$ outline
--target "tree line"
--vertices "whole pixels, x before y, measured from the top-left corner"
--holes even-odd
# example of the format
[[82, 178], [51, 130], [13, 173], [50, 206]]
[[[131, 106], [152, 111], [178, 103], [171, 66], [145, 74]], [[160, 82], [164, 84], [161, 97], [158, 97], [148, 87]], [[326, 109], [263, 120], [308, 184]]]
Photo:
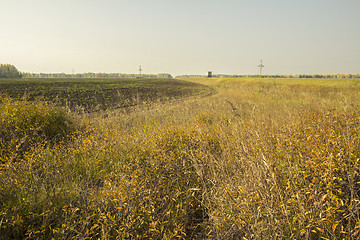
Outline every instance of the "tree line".
[[[71, 74], [63, 73], [37, 73], [19, 72], [17, 68], [13, 65], [9, 64], [0, 64], [0, 78], [22, 78], [20, 77], [29, 78], [136, 78], [140, 77], [140, 74], [111, 73], [91, 73], [93, 72]], [[237, 75], [217, 74], [213, 74], [213, 77], [220, 77], [243, 78], [330, 78], [334, 79], [353, 78], [360, 78], [360, 74], [309, 74], [287, 75]], [[142, 78], [172, 78], [172, 75], [167, 73], [159, 73], [157, 74], [141, 74], [141, 79]], [[177, 78], [196, 77], [204, 77], [204, 75], [181, 75]]]
[[[237, 75], [217, 74], [213, 74], [212, 77], [219, 77], [240, 78], [314, 78], [335, 79], [339, 79], [360, 78], [360, 74], [307, 74], [287, 75]], [[177, 76], [177, 78], [196, 77], [207, 77], [207, 75], [179, 75], [181, 76]]]
[[[140, 77], [140, 75], [138, 74], [134, 74], [114, 73], [91, 73], [93, 72], [83, 73], [70, 74], [64, 73], [31, 73], [23, 72], [22, 75], [25, 78], [136, 78]], [[157, 74], [142, 74], [141, 73], [141, 78], [172, 78], [171, 74], [165, 73], [159, 73]]]
[[[140, 74], [111, 73], [94, 73], [90, 72], [84, 73], [69, 74], [65, 73], [36, 73], [20, 72], [14, 65], [10, 64], [0, 64], [0, 78], [57, 78], [136, 78], [140, 77]], [[141, 73], [141, 78], [172, 78], [172, 75], [167, 73], [159, 73], [157, 74], [142, 74]]]
[[8, 64], [0, 64], [0, 78], [21, 78], [22, 76], [21, 74], [14, 65]]

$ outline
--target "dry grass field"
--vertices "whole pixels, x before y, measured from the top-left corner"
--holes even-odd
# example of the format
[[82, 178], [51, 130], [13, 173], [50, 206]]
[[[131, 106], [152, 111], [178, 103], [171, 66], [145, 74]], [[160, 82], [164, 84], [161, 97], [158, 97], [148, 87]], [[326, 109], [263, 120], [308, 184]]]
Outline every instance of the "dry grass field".
[[196, 96], [169, 102], [160, 102], [135, 106], [132, 112], [118, 109], [79, 115], [40, 101], [28, 102], [2, 97], [0, 101], [0, 164], [0, 239], [231, 239], [359, 239], [360, 233], [360, 79], [275, 79], [189, 78], [184, 80], [207, 85], [217, 89], [218, 93], [210, 96]]

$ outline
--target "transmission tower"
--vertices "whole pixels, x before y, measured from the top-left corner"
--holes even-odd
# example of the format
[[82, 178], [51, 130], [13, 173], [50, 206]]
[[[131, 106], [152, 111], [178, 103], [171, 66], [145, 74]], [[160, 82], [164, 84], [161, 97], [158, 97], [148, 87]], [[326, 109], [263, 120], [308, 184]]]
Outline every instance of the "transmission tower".
[[142, 68], [140, 64], [139, 69], [139, 76], [141, 79], [141, 74], [143, 69]]
[[262, 58], [260, 61], [260, 64], [258, 65], [260, 73], [260, 77], [262, 74], [262, 68], [264, 68], [264, 65], [262, 63]]

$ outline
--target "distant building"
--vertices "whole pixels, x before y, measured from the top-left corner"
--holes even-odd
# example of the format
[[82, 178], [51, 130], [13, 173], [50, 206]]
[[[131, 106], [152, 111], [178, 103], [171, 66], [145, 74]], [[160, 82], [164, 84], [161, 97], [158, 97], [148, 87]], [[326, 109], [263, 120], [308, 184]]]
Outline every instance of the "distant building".
[[212, 71], [208, 71], [208, 73], [207, 77], [210, 78], [212, 77]]

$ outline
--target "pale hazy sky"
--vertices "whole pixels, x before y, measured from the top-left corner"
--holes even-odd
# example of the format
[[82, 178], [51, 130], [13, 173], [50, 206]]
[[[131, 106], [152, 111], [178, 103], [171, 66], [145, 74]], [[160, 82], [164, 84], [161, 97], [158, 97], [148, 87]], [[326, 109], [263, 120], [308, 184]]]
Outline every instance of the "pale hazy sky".
[[73, 69], [77, 72], [107, 72], [136, 73], [140, 64], [146, 73], [156, 73], [165, 72], [173, 75], [186, 74], [204, 74], [211, 69], [214, 73], [237, 74], [257, 74], [259, 61], [263, 58], [264, 74], [360, 73], [360, 0], [0, 0], [0, 63], [9, 63], [15, 65], [22, 72], [60, 72], [71, 73]]

